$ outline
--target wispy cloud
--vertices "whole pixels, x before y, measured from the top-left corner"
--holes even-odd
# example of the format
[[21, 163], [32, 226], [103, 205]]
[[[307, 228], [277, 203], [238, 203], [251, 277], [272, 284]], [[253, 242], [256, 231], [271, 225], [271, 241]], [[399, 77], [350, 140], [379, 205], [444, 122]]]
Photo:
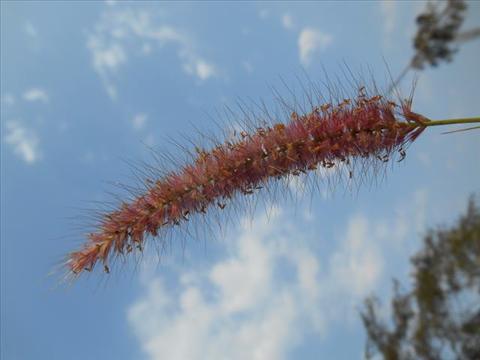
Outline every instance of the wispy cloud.
[[209, 79], [219, 74], [215, 65], [198, 54], [192, 39], [184, 34], [181, 30], [167, 24], [162, 23], [153, 15], [145, 10], [139, 9], [118, 9], [114, 7], [109, 7], [88, 37], [87, 46], [91, 52], [94, 68], [101, 78], [110, 96], [115, 99], [117, 95], [117, 91], [114, 81], [115, 75], [119, 68], [127, 63], [132, 55], [141, 54], [148, 56], [155, 50], [168, 45], [175, 46], [182, 70], [194, 76], [201, 81]]
[[329, 34], [323, 32], [317, 29], [311, 28], [306, 28], [301, 31], [298, 39], [299, 55], [301, 63], [305, 66], [310, 65], [313, 59], [314, 54], [323, 51], [331, 45], [333, 41], [333, 37]]
[[31, 164], [35, 163], [40, 158], [39, 151], [39, 143], [38, 138], [33, 130], [26, 127], [19, 121], [10, 121], [6, 123], [6, 134], [4, 139], [6, 144], [12, 147], [15, 154], [21, 157], [26, 163]]
[[126, 53], [123, 46], [119, 43], [114, 43], [107, 45], [97, 37], [91, 37], [88, 42], [88, 46], [92, 53], [93, 57], [93, 64], [94, 68], [103, 80], [107, 92], [112, 99], [117, 99], [117, 89], [109, 79], [117, 70], [119, 66], [127, 61]]
[[95, 38], [92, 38], [89, 42], [88, 46], [92, 50], [93, 56], [93, 60], [94, 66], [97, 71], [102, 72], [106, 69], [108, 69], [112, 71], [116, 71], [121, 64], [126, 62], [126, 55], [123, 47], [119, 44], [113, 44], [107, 47], [105, 46]]
[[[303, 342], [307, 333], [316, 333], [320, 337], [333, 322], [340, 324], [345, 321], [345, 317], [355, 314], [354, 306], [378, 284], [383, 264], [382, 254], [371, 237], [371, 225], [367, 219], [361, 216], [352, 218], [343, 239], [329, 261], [323, 267], [313, 249], [308, 246], [308, 238], [278, 211], [274, 211], [268, 222], [263, 218], [257, 218], [250, 227], [245, 223], [237, 238], [227, 242], [233, 244], [228, 256], [206, 269], [194, 271], [180, 271], [177, 275], [180, 288], [178, 292], [172, 292], [160, 277], [152, 277], [145, 281], [146, 293], [131, 306], [128, 313], [129, 321], [137, 335], [143, 349], [150, 359], [283, 359], [295, 347]], [[281, 271], [286, 268], [290, 269], [287, 276]], [[344, 308], [350, 308], [349, 314]]]
[[47, 93], [44, 89], [38, 88], [30, 88], [24, 92], [23, 97], [26, 101], [34, 102], [39, 101], [39, 102], [48, 103], [49, 99], [49, 97]]
[[187, 73], [196, 75], [199, 79], [204, 80], [206, 80], [211, 77], [216, 75], [216, 71], [215, 67], [211, 64], [201, 59], [197, 59], [196, 61], [190, 62], [185, 63], [184, 68], [185, 69]]

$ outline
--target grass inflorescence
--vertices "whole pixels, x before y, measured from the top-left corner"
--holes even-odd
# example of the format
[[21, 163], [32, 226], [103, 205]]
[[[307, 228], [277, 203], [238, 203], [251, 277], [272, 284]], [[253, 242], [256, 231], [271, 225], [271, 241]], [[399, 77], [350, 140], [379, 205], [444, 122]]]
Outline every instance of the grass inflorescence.
[[[398, 162], [405, 158], [407, 145], [416, 139], [429, 124], [439, 125], [411, 110], [412, 98], [395, 101], [382, 95], [378, 91], [370, 92], [363, 86], [358, 86], [355, 96], [317, 104], [310, 100], [309, 110], [302, 113], [292, 111], [285, 122], [277, 122], [273, 119], [269, 124], [259, 121], [245, 130], [237, 129], [229, 139], [219, 142], [209, 150], [196, 145], [190, 161], [158, 178], [145, 180], [145, 191], [112, 210], [101, 214], [95, 230], [87, 235], [87, 240], [83, 247], [69, 255], [67, 265], [70, 274], [75, 275], [92, 270], [99, 261], [106, 273], [110, 272], [112, 258], [143, 250], [147, 237], [164, 238], [177, 227], [183, 227], [195, 216], [203, 216], [231, 205], [230, 200], [254, 195], [277, 180], [310, 173], [320, 169], [331, 169], [342, 165], [353, 170], [353, 162], [361, 161], [365, 164], [383, 165], [395, 158]], [[349, 177], [354, 176], [350, 170]]]

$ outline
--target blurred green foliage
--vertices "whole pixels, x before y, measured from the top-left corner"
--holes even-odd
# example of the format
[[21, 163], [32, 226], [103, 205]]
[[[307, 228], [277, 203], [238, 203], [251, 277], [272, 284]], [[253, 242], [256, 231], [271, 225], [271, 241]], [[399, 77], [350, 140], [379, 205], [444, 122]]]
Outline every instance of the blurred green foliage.
[[413, 273], [413, 288], [407, 292], [402, 292], [398, 281], [394, 280], [394, 294], [390, 309], [392, 320], [389, 325], [381, 319], [379, 301], [373, 296], [366, 299], [361, 315], [367, 334], [366, 359], [378, 355], [387, 360], [406, 359], [480, 359], [480, 210], [473, 196], [469, 202], [466, 213], [450, 228], [439, 228], [428, 232], [424, 238], [423, 248], [412, 259]]

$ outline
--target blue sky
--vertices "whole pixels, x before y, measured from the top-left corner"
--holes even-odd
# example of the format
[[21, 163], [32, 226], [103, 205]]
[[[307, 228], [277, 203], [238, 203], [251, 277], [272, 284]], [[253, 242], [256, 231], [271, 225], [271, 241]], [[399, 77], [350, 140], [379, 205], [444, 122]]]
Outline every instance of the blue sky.
[[[373, 292], [388, 299], [394, 275], [408, 285], [408, 259], [419, 247], [420, 236], [430, 225], [451, 223], [465, 207], [469, 194], [480, 191], [480, 145], [478, 131], [441, 136], [442, 129], [429, 129], [408, 151], [407, 158], [387, 171], [387, 179], [353, 189], [328, 187], [335, 175], [324, 174], [322, 191], [293, 201], [280, 201], [265, 209], [260, 206], [254, 216], [223, 227], [215, 239], [205, 238], [174, 245], [159, 263], [154, 247], [145, 253], [143, 262], [133, 260], [110, 277], [100, 272], [82, 278], [69, 287], [57, 286], [59, 274], [49, 275], [67, 253], [80, 245], [88, 224], [82, 209], [110, 199], [107, 192], [115, 189], [111, 182], [134, 183], [127, 161], [149, 160], [149, 148], [179, 152], [170, 141], [195, 136], [195, 127], [206, 133], [215, 128], [213, 118], [228, 123], [221, 113], [226, 105], [235, 109], [238, 100], [263, 100], [273, 105], [272, 85], [287, 99], [293, 100], [280, 81], [280, 77], [298, 91], [295, 79], [305, 69], [312, 81], [324, 80], [323, 66], [332, 74], [340, 74], [343, 61], [354, 69], [368, 66], [381, 86], [388, 80], [385, 61], [396, 75], [412, 57], [411, 41], [415, 15], [425, 7], [423, 2], [288, 3], [231, 3], [1, 2], [1, 8], [1, 359], [279, 359], [361, 359], [365, 337], [358, 313], [363, 298]], [[480, 41], [464, 44], [452, 63], [420, 73], [414, 104], [417, 111], [435, 119], [478, 115], [478, 98]], [[480, 4], [471, 2], [465, 28], [479, 26]], [[303, 184], [294, 182], [289, 185], [294, 195]], [[410, 78], [401, 85], [408, 94]]]

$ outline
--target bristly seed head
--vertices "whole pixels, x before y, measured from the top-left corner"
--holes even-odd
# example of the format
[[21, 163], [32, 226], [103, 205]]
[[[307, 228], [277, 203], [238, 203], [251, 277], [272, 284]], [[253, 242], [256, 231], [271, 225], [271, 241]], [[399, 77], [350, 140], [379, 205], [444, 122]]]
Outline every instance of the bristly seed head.
[[[92, 270], [98, 261], [102, 261], [106, 273], [111, 272], [108, 263], [112, 256], [130, 253], [136, 249], [142, 249], [146, 236], [157, 236], [161, 228], [180, 226], [193, 214], [205, 214], [211, 205], [223, 210], [227, 204], [223, 201], [240, 194], [249, 196], [269, 183], [270, 179], [277, 179], [291, 175], [297, 176], [320, 167], [331, 168], [340, 161], [345, 162], [357, 158], [371, 158], [386, 163], [397, 150], [402, 161], [405, 156], [405, 145], [415, 139], [424, 129], [423, 122], [425, 118], [411, 111], [411, 101], [405, 101], [398, 104], [379, 95], [367, 97], [365, 88], [361, 87], [356, 98], [344, 100], [336, 105], [329, 103], [314, 107], [310, 113], [302, 114], [292, 112], [288, 122], [258, 127], [252, 134], [241, 130], [239, 139], [227, 141], [209, 151], [196, 147], [196, 157], [194, 161], [158, 180], [148, 182], [149, 189], [130, 203], [124, 203], [114, 211], [104, 214], [94, 233], [88, 234], [88, 240], [81, 250], [71, 253], [67, 263], [71, 273], [76, 274]], [[349, 177], [354, 177], [350, 170]]]

